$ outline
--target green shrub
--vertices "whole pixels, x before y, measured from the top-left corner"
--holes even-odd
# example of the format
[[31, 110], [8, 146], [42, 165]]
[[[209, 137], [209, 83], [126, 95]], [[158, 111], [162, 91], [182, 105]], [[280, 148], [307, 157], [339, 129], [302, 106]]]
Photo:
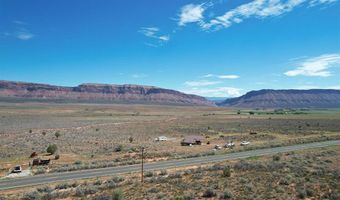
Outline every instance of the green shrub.
[[57, 153], [55, 152], [59, 149], [58, 148], [56, 144], [50, 144], [47, 149], [47, 151], [46, 149], [47, 153], [51, 154], [51, 155], [55, 153]]
[[213, 189], [209, 188], [205, 191], [204, 190], [203, 197], [208, 198], [215, 197], [216, 195], [215, 191]]
[[93, 200], [110, 200], [110, 196], [109, 196], [105, 194], [101, 194], [101, 195], [96, 196], [91, 199]]
[[121, 145], [119, 145], [115, 147], [114, 150], [116, 152], [121, 152], [123, 150], [123, 146]]
[[182, 196], [177, 196], [173, 199], [176, 200], [184, 200], [186, 199]]
[[116, 183], [120, 183], [124, 181], [125, 179], [122, 177], [118, 176], [114, 176], [114, 178], [113, 176], [111, 180]]
[[231, 171], [229, 167], [227, 167], [223, 169], [223, 177], [230, 177], [231, 175]]
[[177, 172], [173, 174], [168, 175], [170, 176], [168, 177], [173, 179], [176, 178], [182, 178], [183, 174], [181, 172]]
[[150, 193], [158, 193], [159, 191], [159, 189], [155, 187], [150, 188], [147, 192]]
[[115, 190], [112, 195], [112, 199], [115, 200], [123, 200], [124, 199], [123, 192], [122, 191], [118, 189], [119, 190]]
[[287, 176], [282, 178], [279, 182], [280, 185], [290, 185], [293, 181], [293, 177], [292, 176], [288, 174]]
[[248, 183], [244, 185], [244, 190], [249, 193], [252, 192], [254, 192], [255, 188], [253, 184], [252, 183]]
[[102, 181], [99, 179], [97, 179], [93, 184], [98, 186], [102, 184]]
[[273, 156], [273, 161], [280, 161], [281, 157], [279, 154], [277, 154]]
[[37, 188], [37, 191], [41, 193], [49, 193], [53, 191], [50, 187], [47, 186], [44, 186]]
[[179, 195], [181, 196], [177, 196], [173, 199], [176, 200], [185, 200], [184, 197], [185, 196], [183, 196]]
[[232, 195], [233, 196], [231, 192], [227, 190], [225, 191], [221, 194], [219, 198], [222, 199], [232, 199]]
[[73, 163], [76, 165], [81, 165], [82, 163], [83, 162], [78, 160]]
[[38, 166], [36, 172], [35, 173], [36, 175], [41, 174], [45, 174], [46, 173], [46, 169], [42, 166]]
[[82, 187], [78, 187], [75, 192], [75, 195], [79, 197], [81, 197], [85, 196], [85, 192], [83, 188]]
[[134, 139], [131, 135], [129, 138], [129, 142], [132, 143]]
[[82, 197], [89, 194], [96, 194], [98, 191], [98, 187], [94, 186], [90, 185], [92, 186], [82, 185], [84, 186], [79, 186], [76, 190], [76, 196], [81, 197]]
[[67, 189], [71, 186], [67, 183], [61, 183], [57, 185], [56, 184], [55, 189], [59, 189], [59, 190], [63, 189]]
[[306, 196], [307, 195], [305, 190], [303, 189], [297, 189], [297, 197], [301, 199], [304, 199]]
[[157, 195], [157, 199], [163, 199], [165, 197], [167, 197], [165, 196], [167, 195], [162, 192], [158, 192]]
[[28, 192], [24, 194], [23, 199], [24, 200], [35, 200], [40, 198], [40, 196], [38, 192], [36, 191], [32, 191], [34, 192]]
[[191, 193], [185, 193], [184, 195], [184, 199], [187, 200], [195, 200], [196, 199], [195, 194], [190, 192]]
[[146, 171], [148, 172], [145, 172], [144, 176], [147, 177], [153, 177], [154, 175], [154, 173], [150, 171]]
[[159, 175], [164, 176], [168, 174], [167, 172], [168, 171], [164, 169], [162, 170], [161, 170]]
[[309, 197], [313, 197], [315, 194], [314, 190], [311, 188], [307, 188], [306, 191], [306, 195]]
[[55, 132], [55, 137], [58, 139], [61, 135], [59, 131]]

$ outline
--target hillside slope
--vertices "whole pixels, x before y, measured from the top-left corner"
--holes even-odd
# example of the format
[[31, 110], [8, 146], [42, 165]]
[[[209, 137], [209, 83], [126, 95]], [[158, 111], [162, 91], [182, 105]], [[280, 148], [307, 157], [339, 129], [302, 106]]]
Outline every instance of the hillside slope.
[[251, 108], [340, 108], [340, 90], [328, 90], [314, 89], [312, 90], [266, 90], [252, 91], [240, 97], [236, 98], [228, 99], [218, 105], [228, 107]]
[[172, 90], [149, 86], [133, 85], [120, 85], [98, 84], [84, 84], [74, 87], [65, 87], [42, 84], [7, 81], [0, 81], [0, 100], [13, 101], [48, 101], [71, 102], [80, 102], [97, 103], [101, 102], [110, 103], [118, 102], [123, 103], [135, 103], [158, 104], [198, 105], [205, 106], [214, 106], [215, 104], [200, 96], [186, 94], [173, 90]]

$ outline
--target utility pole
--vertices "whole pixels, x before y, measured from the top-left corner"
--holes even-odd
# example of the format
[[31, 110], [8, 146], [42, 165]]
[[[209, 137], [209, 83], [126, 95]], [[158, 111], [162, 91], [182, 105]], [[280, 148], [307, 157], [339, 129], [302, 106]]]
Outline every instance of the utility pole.
[[143, 146], [142, 149], [142, 159], [141, 174], [141, 182], [143, 185], [144, 179], [144, 152], [145, 148]]

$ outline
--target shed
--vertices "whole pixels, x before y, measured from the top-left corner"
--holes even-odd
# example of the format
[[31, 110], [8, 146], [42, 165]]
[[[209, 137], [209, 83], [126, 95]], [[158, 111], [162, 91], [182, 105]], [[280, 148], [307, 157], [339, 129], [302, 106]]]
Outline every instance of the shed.
[[189, 136], [185, 136], [181, 143], [182, 146], [193, 145], [201, 145], [203, 143], [204, 139], [204, 137], [202, 136], [191, 135]]
[[34, 166], [43, 165], [48, 165], [50, 163], [50, 159], [47, 160], [43, 160], [39, 158], [36, 158], [38, 159], [34, 159], [32, 162], [33, 167]]

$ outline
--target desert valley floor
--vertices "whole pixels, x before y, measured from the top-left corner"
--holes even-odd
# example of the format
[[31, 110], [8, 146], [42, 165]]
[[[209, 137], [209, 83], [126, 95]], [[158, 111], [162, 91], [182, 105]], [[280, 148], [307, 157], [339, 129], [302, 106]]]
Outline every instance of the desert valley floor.
[[[70, 171], [140, 163], [141, 158], [140, 147], [145, 147], [145, 155], [147, 162], [227, 153], [261, 148], [340, 139], [340, 110], [320, 109], [316, 110], [310, 109], [248, 110], [212, 107], [168, 106], [161, 105], [97, 104], [66, 104], [44, 103], [0, 103], [0, 175], [4, 176], [16, 165], [20, 165], [26, 170], [32, 160], [29, 156], [35, 151], [41, 159], [52, 159], [49, 167], [33, 167], [32, 173], [37, 174]], [[182, 139], [189, 135], [199, 135], [205, 138], [202, 145], [186, 146], [181, 146]], [[330, 156], [331, 162], [339, 162], [334, 153], [339, 151], [337, 146], [320, 152]], [[232, 149], [215, 149], [216, 144], [221, 147], [232, 140], [237, 145]], [[51, 144], [56, 144], [58, 149], [54, 156], [46, 153], [46, 148]], [[142, 198], [141, 196], [131, 194], [123, 187], [124, 193], [127, 199]], [[166, 136], [168, 141], [155, 142], [155, 137]], [[156, 198], [157, 193], [164, 193], [161, 188], [158, 192], [151, 192], [150, 198]], [[250, 141], [250, 146], [239, 146], [241, 141]], [[175, 198], [178, 188], [163, 197], [170, 195]], [[330, 165], [332, 169], [339, 172], [339, 165]], [[205, 196], [196, 190], [196, 198]], [[87, 197], [95, 198], [96, 194], [89, 193]], [[242, 197], [243, 193], [239, 195], [233, 197]], [[292, 158], [288, 156], [288, 163]], [[57, 154], [59, 158], [55, 159]]]

